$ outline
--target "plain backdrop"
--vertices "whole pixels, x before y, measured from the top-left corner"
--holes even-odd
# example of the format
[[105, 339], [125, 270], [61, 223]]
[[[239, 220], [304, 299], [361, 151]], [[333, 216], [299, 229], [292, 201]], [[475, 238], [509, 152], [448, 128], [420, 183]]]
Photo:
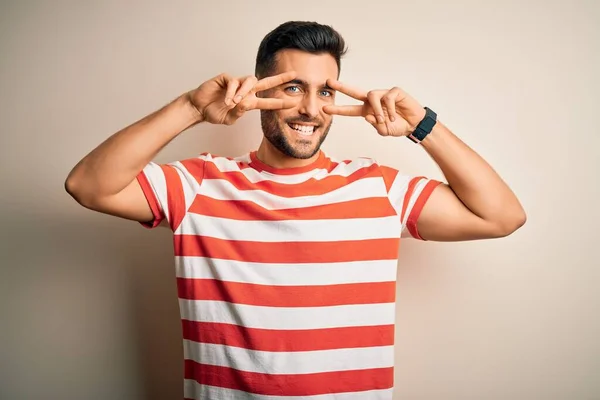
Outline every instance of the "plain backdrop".
[[[110, 135], [222, 71], [235, 75], [253, 74], [257, 46], [266, 33], [286, 20], [311, 20], [331, 25], [345, 37], [350, 50], [343, 62], [341, 80], [367, 90], [400, 86], [430, 108], [461, 138], [486, 158], [512, 187], [528, 212], [528, 223], [513, 235], [503, 239], [460, 243], [404, 242], [399, 256], [396, 349], [396, 400], [590, 400], [600, 398], [599, 304], [600, 260], [598, 253], [600, 145], [598, 124], [600, 53], [600, 3], [593, 1], [295, 1], [11, 1], [0, 4], [0, 263], [0, 399], [180, 399], [182, 395], [182, 344], [169, 230], [146, 230], [136, 223], [98, 214], [80, 207], [62, 189], [67, 173], [83, 156]], [[323, 150], [340, 159], [368, 156], [407, 172], [443, 179], [440, 171], [422, 149], [405, 139], [380, 137], [364, 120], [337, 117]], [[262, 137], [257, 111], [230, 127], [202, 125], [185, 132], [161, 153], [156, 161], [171, 161], [206, 152], [234, 157], [257, 147]], [[354, 104], [354, 100], [341, 96], [340, 104]]]

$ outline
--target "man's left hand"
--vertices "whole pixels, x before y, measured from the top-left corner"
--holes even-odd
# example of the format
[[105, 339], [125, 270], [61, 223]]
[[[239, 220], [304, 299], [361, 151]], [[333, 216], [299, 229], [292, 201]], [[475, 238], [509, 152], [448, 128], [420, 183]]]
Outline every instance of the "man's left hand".
[[368, 92], [351, 87], [336, 80], [329, 79], [327, 83], [329, 87], [364, 103], [363, 104], [343, 106], [331, 105], [324, 106], [323, 109], [327, 114], [347, 116], [361, 116], [374, 127], [381, 136], [405, 136], [410, 135], [425, 116], [425, 109], [414, 99], [400, 88], [396, 87], [389, 90], [372, 90]]

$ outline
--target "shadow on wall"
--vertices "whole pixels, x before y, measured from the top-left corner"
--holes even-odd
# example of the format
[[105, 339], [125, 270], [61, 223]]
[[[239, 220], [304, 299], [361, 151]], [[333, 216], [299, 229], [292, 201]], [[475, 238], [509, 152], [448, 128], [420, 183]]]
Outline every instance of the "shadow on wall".
[[[133, 227], [133, 235], [127, 238], [128, 247], [122, 247], [119, 255], [128, 267], [129, 276], [126, 291], [129, 297], [130, 312], [133, 330], [132, 334], [138, 359], [138, 370], [140, 374], [140, 384], [143, 389], [142, 398], [150, 400], [176, 399], [183, 398], [183, 354], [181, 324], [177, 298], [176, 282], [171, 235], [170, 229], [161, 227], [150, 232], [136, 233], [136, 227]], [[138, 229], [148, 230], [139, 225]]]
[[41, 215], [11, 213], [4, 220], [4, 226], [11, 235], [2, 246], [3, 272], [12, 282], [0, 294], [0, 302], [10, 322], [3, 333], [3, 359], [10, 361], [10, 368], [2, 368], [0, 397], [15, 399], [58, 398], [67, 399], [86, 398], [137, 399], [152, 400], [182, 398], [183, 355], [171, 236], [171, 232], [164, 227], [150, 231], [135, 222], [117, 219], [88, 211], [73, 203], [66, 220], [48, 210]]
[[[63, 184], [69, 170], [85, 154], [82, 150], [66, 164], [65, 170], [52, 176], [40, 174], [35, 176], [46, 181], [24, 183], [15, 176], [4, 185], [5, 193], [11, 193], [10, 198], [0, 198], [4, 237], [0, 242], [0, 315], [5, 323], [0, 330], [0, 357], [8, 367], [0, 367], [0, 398], [15, 399], [59, 398], [64, 399], [127, 399], [162, 400], [183, 397], [183, 357], [181, 325], [178, 306], [171, 233], [168, 228], [146, 229], [136, 222], [124, 220], [83, 209], [64, 191]], [[158, 163], [194, 156], [203, 151], [221, 155], [235, 156], [257, 147], [260, 142], [258, 113], [232, 128], [209, 125], [190, 129], [161, 152]]]

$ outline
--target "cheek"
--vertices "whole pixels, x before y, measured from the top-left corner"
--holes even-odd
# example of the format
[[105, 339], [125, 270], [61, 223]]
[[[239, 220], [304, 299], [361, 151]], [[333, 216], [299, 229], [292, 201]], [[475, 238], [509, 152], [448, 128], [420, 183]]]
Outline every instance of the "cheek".
[[292, 118], [296, 118], [299, 114], [296, 108], [289, 108], [291, 109], [279, 110], [275, 111], [274, 116], [284, 124], [286, 120], [287, 119]]
[[[326, 113], [321, 107], [320, 113], [322, 120], [328, 123], [329, 122], [333, 119], [333, 115]], [[330, 103], [323, 104], [322, 107], [323, 107], [327, 105], [331, 105], [332, 103], [328, 102]]]

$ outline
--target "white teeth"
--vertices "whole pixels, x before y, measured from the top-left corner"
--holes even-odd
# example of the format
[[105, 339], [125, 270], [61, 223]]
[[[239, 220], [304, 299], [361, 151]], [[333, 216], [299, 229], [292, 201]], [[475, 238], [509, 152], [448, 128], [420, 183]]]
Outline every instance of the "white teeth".
[[295, 124], [289, 124], [290, 127], [295, 130], [302, 134], [307, 135], [311, 135], [314, 131], [315, 127], [314, 126], [310, 126]]

